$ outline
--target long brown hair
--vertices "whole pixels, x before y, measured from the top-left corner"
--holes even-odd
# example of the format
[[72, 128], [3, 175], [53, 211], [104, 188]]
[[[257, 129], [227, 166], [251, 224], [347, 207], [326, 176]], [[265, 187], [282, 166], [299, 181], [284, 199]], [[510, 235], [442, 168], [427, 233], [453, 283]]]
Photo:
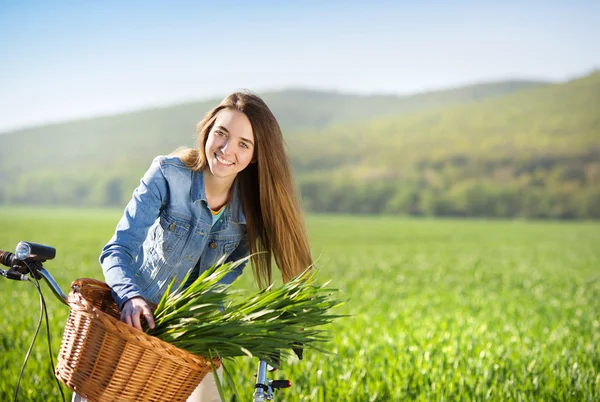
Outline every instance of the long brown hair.
[[272, 112], [261, 98], [247, 91], [231, 93], [217, 106], [207, 113], [197, 127], [197, 145], [195, 149], [184, 149], [176, 153], [187, 167], [200, 172], [206, 168], [205, 144], [219, 112], [224, 109], [233, 109], [244, 113], [250, 121], [255, 139], [254, 162], [238, 174], [237, 178], [247, 225], [247, 230], [254, 275], [259, 286], [264, 287], [272, 283], [272, 259], [282, 273], [282, 281], [286, 282], [312, 265], [312, 261], [305, 228], [280, 127]]

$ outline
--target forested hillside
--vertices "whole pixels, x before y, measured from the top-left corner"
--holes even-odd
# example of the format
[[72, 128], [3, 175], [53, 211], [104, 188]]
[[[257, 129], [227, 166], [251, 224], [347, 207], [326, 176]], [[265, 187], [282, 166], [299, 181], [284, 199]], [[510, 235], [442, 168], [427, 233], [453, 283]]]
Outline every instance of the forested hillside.
[[[155, 155], [169, 153], [179, 146], [194, 146], [196, 125], [207, 111], [218, 103], [219, 99], [104, 117], [26, 129], [0, 135], [0, 203], [95, 205], [122, 205], [126, 200]], [[401, 115], [417, 110], [456, 104], [468, 103], [546, 84], [532, 81], [509, 81], [505, 82], [482, 84], [403, 97], [395, 96], [361, 96], [324, 92], [293, 90], [260, 94], [274, 111], [286, 136], [290, 137], [302, 130], [318, 129], [333, 123], [367, 120], [376, 116]]]
[[[600, 72], [566, 83], [552, 85], [533, 82], [508, 82], [478, 85], [405, 97], [389, 96], [358, 96], [296, 90], [261, 94], [273, 109], [285, 133], [305, 206], [311, 211], [335, 211], [353, 213], [394, 213], [424, 215], [580, 218], [600, 218]], [[154, 156], [168, 153], [180, 145], [194, 145], [196, 123], [218, 100], [202, 102], [22, 130], [0, 135], [0, 203], [92, 205], [124, 205]]]
[[385, 212], [423, 215], [558, 218], [600, 218], [600, 71], [569, 83], [528, 90], [474, 104], [439, 109], [397, 118], [377, 119], [360, 125], [341, 125], [289, 139], [295, 165], [301, 174], [300, 183], [306, 205], [312, 210], [375, 213]]

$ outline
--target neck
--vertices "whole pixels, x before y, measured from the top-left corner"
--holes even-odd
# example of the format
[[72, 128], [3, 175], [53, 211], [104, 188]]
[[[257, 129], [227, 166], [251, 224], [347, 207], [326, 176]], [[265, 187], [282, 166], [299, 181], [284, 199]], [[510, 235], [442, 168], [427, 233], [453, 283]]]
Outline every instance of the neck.
[[213, 210], [217, 210], [227, 203], [229, 199], [231, 190], [235, 177], [231, 178], [222, 178], [216, 177], [211, 173], [210, 169], [205, 169], [204, 174], [204, 187], [209, 207]]

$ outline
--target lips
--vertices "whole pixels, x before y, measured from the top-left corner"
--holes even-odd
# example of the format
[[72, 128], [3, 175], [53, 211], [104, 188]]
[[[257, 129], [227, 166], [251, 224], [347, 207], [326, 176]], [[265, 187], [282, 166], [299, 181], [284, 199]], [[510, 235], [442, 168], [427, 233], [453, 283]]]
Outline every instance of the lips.
[[217, 155], [215, 152], [215, 157], [220, 164], [227, 166], [231, 166], [235, 163], [233, 162], [228, 160], [223, 158], [224, 157]]

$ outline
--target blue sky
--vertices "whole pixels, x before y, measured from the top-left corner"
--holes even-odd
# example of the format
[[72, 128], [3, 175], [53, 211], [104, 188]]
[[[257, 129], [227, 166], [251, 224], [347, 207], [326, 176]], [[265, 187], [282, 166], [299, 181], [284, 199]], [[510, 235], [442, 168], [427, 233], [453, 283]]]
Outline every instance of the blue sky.
[[388, 1], [138, 1], [83, 0], [31, 1], [4, 0], [0, 5], [0, 131], [40, 124], [222, 96], [237, 88], [248, 88], [257, 92], [297, 87], [367, 94], [372, 93], [405, 94], [478, 82], [516, 78], [562, 81], [600, 69], [600, 1]]

